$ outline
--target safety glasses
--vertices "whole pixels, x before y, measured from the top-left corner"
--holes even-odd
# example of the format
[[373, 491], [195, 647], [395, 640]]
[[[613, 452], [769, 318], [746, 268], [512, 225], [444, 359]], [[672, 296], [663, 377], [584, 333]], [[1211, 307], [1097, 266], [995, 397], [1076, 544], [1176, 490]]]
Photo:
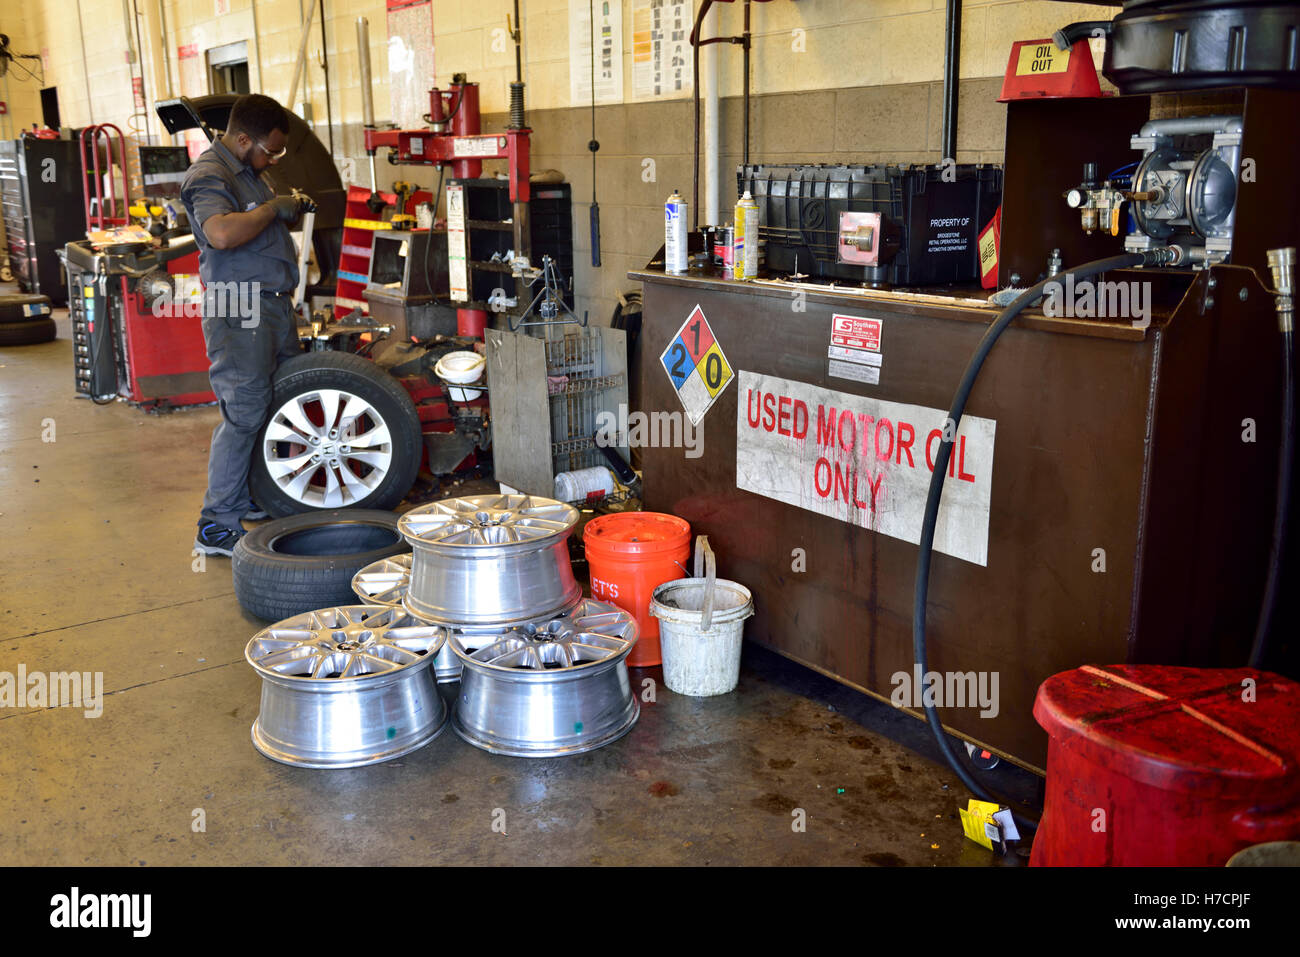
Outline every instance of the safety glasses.
[[269, 149], [259, 141], [254, 141], [259, 148], [272, 160], [278, 160], [286, 155], [287, 151], [287, 145], [277, 152], [274, 152]]

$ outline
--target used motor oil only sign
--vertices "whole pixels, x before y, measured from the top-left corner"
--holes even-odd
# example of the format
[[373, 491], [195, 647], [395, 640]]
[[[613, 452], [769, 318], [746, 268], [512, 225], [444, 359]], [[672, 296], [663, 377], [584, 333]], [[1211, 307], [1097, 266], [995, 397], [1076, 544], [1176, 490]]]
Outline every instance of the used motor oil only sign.
[[[737, 409], [736, 487], [912, 543], [918, 543], [930, 480], [947, 416], [947, 411], [837, 392], [804, 383], [740, 370]], [[969, 415], [962, 418], [955, 440], [936, 527], [934, 550], [983, 566], [987, 564], [988, 533], [996, 421]]]

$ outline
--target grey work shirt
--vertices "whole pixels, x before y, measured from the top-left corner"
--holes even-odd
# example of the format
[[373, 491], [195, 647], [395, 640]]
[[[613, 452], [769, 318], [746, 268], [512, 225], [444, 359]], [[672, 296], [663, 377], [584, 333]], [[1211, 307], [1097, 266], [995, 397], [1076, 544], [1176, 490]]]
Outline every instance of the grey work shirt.
[[291, 292], [298, 283], [297, 251], [287, 225], [277, 218], [253, 239], [233, 249], [216, 249], [210, 245], [201, 226], [213, 215], [247, 211], [275, 197], [274, 192], [249, 166], [239, 160], [217, 139], [192, 165], [185, 176], [180, 193], [200, 254], [200, 277], [205, 285], [217, 282], [259, 282], [261, 292]]

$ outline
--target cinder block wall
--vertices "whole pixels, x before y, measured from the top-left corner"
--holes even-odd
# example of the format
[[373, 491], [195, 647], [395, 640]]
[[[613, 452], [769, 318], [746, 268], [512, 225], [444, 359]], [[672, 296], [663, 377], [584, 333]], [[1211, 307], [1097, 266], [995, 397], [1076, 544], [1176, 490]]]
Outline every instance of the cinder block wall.
[[[945, 0], [776, 0], [753, 4], [751, 160], [755, 162], [938, 162]], [[632, 288], [626, 270], [642, 265], [662, 242], [661, 203], [674, 187], [687, 194], [691, 185], [692, 107], [690, 96], [635, 102], [632, 81], [632, 1], [623, 3], [624, 103], [596, 108], [597, 190], [602, 216], [602, 268], [591, 268], [587, 221], [592, 185], [589, 105], [570, 102], [568, 0], [522, 0], [525, 80], [535, 168], [559, 168], [573, 185], [577, 307], [606, 323], [620, 291]], [[155, 142], [171, 142], [151, 115], [154, 99], [208, 93], [206, 50], [246, 39], [251, 87], [283, 100], [288, 92], [307, 0], [137, 0], [141, 68]], [[33, 0], [6, 10], [3, 26], [15, 50], [45, 54], [45, 84], [58, 86], [64, 125], [111, 121], [144, 137], [149, 123], [133, 109], [127, 35], [123, 0]], [[1000, 162], [1006, 109], [995, 102], [1013, 39], [1041, 38], [1073, 20], [1109, 18], [1116, 7], [1031, 0], [964, 0], [957, 162]], [[388, 17], [384, 0], [325, 0], [325, 29], [336, 156], [347, 180], [369, 182], [361, 135], [361, 103], [355, 20], [368, 17], [376, 119], [391, 118]], [[458, 71], [479, 82], [485, 130], [500, 129], [506, 122], [509, 83], [514, 77], [514, 51], [505, 31], [514, 0], [432, 0], [433, 82], [444, 88]], [[732, 205], [730, 182], [741, 153], [741, 59], [738, 47], [719, 48], [725, 209]], [[297, 101], [310, 103], [319, 137], [328, 142], [318, 9], [307, 47], [308, 68]], [[17, 83], [10, 75], [9, 103], [16, 127], [40, 120], [38, 83]], [[717, 3], [705, 36], [741, 32], [741, 3]], [[432, 187], [436, 172], [379, 163], [380, 187], [402, 177]], [[407, 35], [401, 40], [411, 48], [429, 40]]]

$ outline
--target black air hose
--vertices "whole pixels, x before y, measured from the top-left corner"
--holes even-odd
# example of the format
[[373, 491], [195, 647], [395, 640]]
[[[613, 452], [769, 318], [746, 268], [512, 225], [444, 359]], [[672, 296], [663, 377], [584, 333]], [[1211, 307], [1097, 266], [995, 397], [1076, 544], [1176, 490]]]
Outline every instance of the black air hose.
[[1057, 47], [1062, 50], [1068, 50], [1079, 40], [1094, 36], [1109, 37], [1113, 29], [1113, 21], [1083, 21], [1074, 23], [1055, 31], [1052, 38]]
[[[923, 675], [928, 672], [925, 629], [930, 568], [938, 511], [952, 449], [965, 407], [982, 366], [997, 340], [1019, 313], [1041, 296], [1049, 282], [1065, 283], [1067, 276], [1073, 276], [1076, 281], [1111, 270], [1171, 261], [1172, 255], [1166, 248], [1123, 255], [1095, 261], [1064, 271], [1029, 288], [1001, 313], [984, 334], [965, 370], [953, 400], [948, 417], [952, 426], [945, 424], [930, 483], [919, 546], [913, 608], [913, 643], [915, 663]], [[964, 785], [980, 800], [997, 801], [967, 770], [946, 738], [935, 705], [926, 703], [922, 700], [927, 721], [942, 754]], [[1026, 831], [1033, 831], [1037, 824], [1013, 812], [1018, 827]]]
[[1268, 637], [1271, 630], [1279, 594], [1280, 572], [1284, 556], [1293, 471], [1295, 437], [1294, 418], [1295, 396], [1293, 332], [1287, 329], [1283, 334], [1283, 400], [1275, 514], [1268, 572], [1262, 605], [1248, 666], [1258, 669], [1263, 668]]

